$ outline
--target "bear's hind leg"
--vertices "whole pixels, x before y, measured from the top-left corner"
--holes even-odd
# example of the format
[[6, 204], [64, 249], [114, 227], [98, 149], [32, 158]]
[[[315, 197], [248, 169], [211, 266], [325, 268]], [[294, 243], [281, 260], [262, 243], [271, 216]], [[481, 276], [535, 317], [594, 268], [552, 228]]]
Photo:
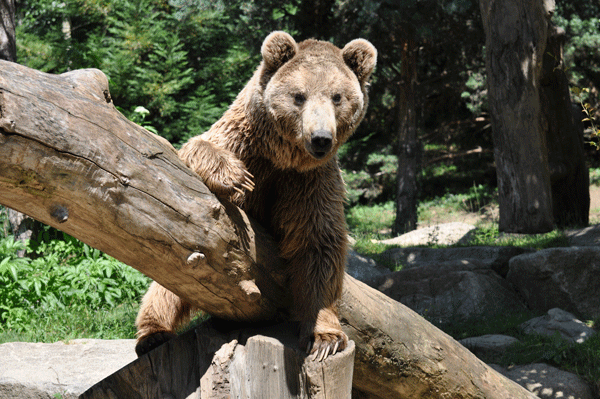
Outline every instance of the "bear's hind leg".
[[144, 355], [177, 335], [176, 332], [177, 328], [190, 320], [194, 307], [179, 297], [157, 283], [153, 282], [148, 291], [144, 296], [136, 320], [136, 326], [138, 330], [136, 334], [137, 340], [135, 349], [138, 356]]

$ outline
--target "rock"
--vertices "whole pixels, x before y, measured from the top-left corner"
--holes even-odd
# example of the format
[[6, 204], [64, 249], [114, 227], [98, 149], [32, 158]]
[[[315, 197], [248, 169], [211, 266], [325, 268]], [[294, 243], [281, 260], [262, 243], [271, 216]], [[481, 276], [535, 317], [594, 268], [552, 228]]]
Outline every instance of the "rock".
[[363, 256], [352, 250], [349, 250], [346, 267], [346, 272], [355, 278], [370, 285], [377, 279], [392, 272], [387, 268], [382, 266], [378, 266], [374, 260]]
[[576, 375], [553, 367], [542, 363], [537, 364], [525, 365], [512, 367], [507, 370], [498, 366], [493, 367], [499, 372], [527, 389], [541, 398], [588, 399], [594, 399], [590, 386], [584, 382], [581, 378]]
[[564, 233], [569, 240], [571, 246], [600, 246], [600, 225], [587, 226], [589, 227], [579, 229], [567, 230]]
[[572, 314], [557, 308], [555, 308], [548, 311], [547, 315], [532, 319], [520, 325], [520, 327], [527, 334], [535, 333], [545, 335], [553, 335], [558, 333], [566, 339], [573, 342], [582, 343], [594, 334], [595, 330], [589, 327], [579, 320]]
[[484, 246], [482, 247], [431, 248], [416, 247], [404, 248], [394, 248], [384, 251], [381, 255], [381, 257], [406, 268], [418, 267], [432, 263], [438, 263], [453, 260], [461, 260], [474, 259], [483, 262], [503, 277], [505, 277], [508, 272], [509, 261], [512, 257], [526, 253], [532, 252], [532, 250], [509, 246]]
[[392, 298], [401, 302], [437, 325], [453, 322], [485, 317], [500, 313], [515, 312], [526, 309], [505, 281], [481, 261], [472, 260], [457, 260], [399, 271], [380, 278], [376, 283], [375, 287]]
[[493, 334], [483, 336], [466, 338], [459, 341], [459, 342], [477, 356], [480, 357], [489, 357], [501, 355], [512, 345], [520, 341], [514, 337], [503, 335]]
[[433, 226], [412, 231], [397, 237], [380, 241], [376, 241], [388, 245], [409, 246], [428, 245], [453, 245], [459, 243], [467, 243], [471, 233], [477, 228], [472, 225], [459, 222], [452, 222]]
[[600, 316], [600, 296], [597, 291], [600, 284], [600, 247], [572, 247], [568, 248], [550, 248], [533, 253], [516, 256], [510, 260], [507, 279], [517, 290], [531, 309], [544, 312], [557, 307], [573, 313], [581, 317], [592, 319]]
[[77, 339], [66, 342], [59, 342], [50, 344], [13, 342], [0, 345], [0, 399], [42, 399], [50, 398], [54, 399], [56, 394], [60, 394], [63, 399], [77, 398], [80, 394], [94, 384], [137, 358], [134, 350], [135, 340], [111, 340]]

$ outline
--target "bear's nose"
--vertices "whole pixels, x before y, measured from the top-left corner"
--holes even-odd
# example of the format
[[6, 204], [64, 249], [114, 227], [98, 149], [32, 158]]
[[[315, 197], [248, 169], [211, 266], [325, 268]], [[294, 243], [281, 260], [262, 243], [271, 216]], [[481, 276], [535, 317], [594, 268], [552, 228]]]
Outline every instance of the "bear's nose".
[[318, 158], [323, 158], [331, 149], [333, 140], [331, 132], [326, 130], [318, 130], [313, 133], [311, 139], [312, 155]]

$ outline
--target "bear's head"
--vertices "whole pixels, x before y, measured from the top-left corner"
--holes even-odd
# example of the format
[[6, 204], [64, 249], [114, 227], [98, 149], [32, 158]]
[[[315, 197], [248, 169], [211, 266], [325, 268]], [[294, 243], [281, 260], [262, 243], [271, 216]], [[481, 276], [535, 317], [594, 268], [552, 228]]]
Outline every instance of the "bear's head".
[[369, 78], [376, 64], [377, 51], [372, 44], [363, 39], [352, 40], [342, 50], [328, 42], [309, 40], [298, 43], [287, 33], [278, 31], [270, 34], [264, 41], [261, 51], [263, 61], [258, 71], [263, 105], [270, 123], [278, 134], [278, 143], [273, 146], [279, 150], [272, 152], [270, 158], [277, 167], [285, 169], [292, 168], [302, 172], [329, 161], [355, 130], [365, 114], [368, 101], [367, 92]]

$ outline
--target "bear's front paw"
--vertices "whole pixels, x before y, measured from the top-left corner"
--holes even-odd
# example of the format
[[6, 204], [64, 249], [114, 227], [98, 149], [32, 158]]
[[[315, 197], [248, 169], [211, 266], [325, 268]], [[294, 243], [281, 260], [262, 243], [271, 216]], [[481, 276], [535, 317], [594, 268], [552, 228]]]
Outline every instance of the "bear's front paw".
[[136, 344], [135, 349], [137, 356], [140, 357], [151, 351], [166, 342], [176, 337], [177, 335], [171, 332], [164, 331], [160, 331], [139, 339]]
[[301, 348], [306, 345], [307, 354], [312, 355], [311, 360], [324, 361], [329, 355], [333, 355], [339, 351], [343, 351], [346, 347], [348, 342], [348, 337], [342, 330], [336, 314], [330, 309], [322, 309], [319, 313], [316, 322], [305, 322], [301, 324], [300, 341]]
[[334, 355], [335, 353], [343, 351], [346, 347], [349, 339], [343, 331], [339, 330], [339, 331], [324, 333], [315, 333], [312, 341], [309, 341], [307, 348], [307, 353], [312, 354], [311, 361], [323, 361], [330, 355]]
[[226, 198], [231, 201], [238, 204], [242, 203], [244, 199], [246, 190], [251, 192], [254, 188], [253, 176], [247, 170], [243, 163], [232, 154], [221, 154], [221, 160], [209, 175], [204, 178], [205, 183], [210, 190], [218, 196]]

